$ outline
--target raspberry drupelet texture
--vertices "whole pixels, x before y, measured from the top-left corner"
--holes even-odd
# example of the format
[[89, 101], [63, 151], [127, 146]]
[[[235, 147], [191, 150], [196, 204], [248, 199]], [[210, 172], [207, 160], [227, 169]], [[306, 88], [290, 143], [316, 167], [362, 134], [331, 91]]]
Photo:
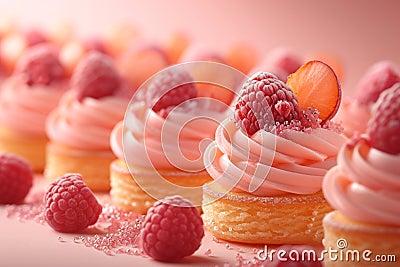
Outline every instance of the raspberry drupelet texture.
[[20, 204], [24, 199], [29, 192], [33, 182], [33, 172], [32, 168], [26, 160], [18, 156], [10, 154], [2, 154], [0, 157], [0, 204]]
[[99, 216], [102, 211], [102, 207], [99, 203], [91, 190], [84, 183], [80, 174], [67, 174], [51, 183], [44, 197], [45, 207], [44, 214], [46, 222], [55, 230], [61, 232], [67, 232], [71, 233], [83, 230], [89, 226], [95, 224]]
[[156, 202], [149, 210], [146, 215], [141, 232], [143, 250], [151, 257], [159, 261], [171, 262], [180, 260], [184, 257], [191, 255], [200, 247], [202, 239], [204, 235], [203, 223], [198, 210], [191, 202], [179, 196], [172, 196]]
[[38, 84], [44, 85], [48, 85], [55, 81], [66, 79], [66, 73], [64, 68], [59, 60], [58, 55], [56, 48], [49, 44], [38, 44], [33, 47], [29, 48], [21, 57], [17, 64], [15, 71], [16, 74], [21, 76], [24, 81], [30, 86]]
[[261, 129], [268, 131], [272, 131], [276, 123], [283, 124], [299, 119], [299, 108], [296, 96], [293, 93], [291, 89], [287, 86], [273, 74], [266, 72], [258, 72], [253, 75], [244, 83], [240, 92], [239, 91], [239, 96], [235, 109], [234, 117], [236, 125], [250, 136]]
[[164, 113], [169, 108], [177, 106], [190, 99], [197, 97], [197, 90], [195, 85], [193, 79], [189, 73], [183, 70], [176, 69], [172, 70], [167, 69], [162, 72], [156, 75], [151, 81], [147, 89], [145, 99], [148, 106], [152, 108], [153, 111], [158, 112]]
[[400, 154], [400, 83], [398, 83], [381, 93], [376, 103], [374, 104], [372, 114], [367, 127], [367, 133], [371, 146], [384, 152], [392, 154]]
[[112, 59], [108, 56], [102, 53], [95, 51], [90, 51], [78, 64], [71, 78], [71, 85], [72, 89], [77, 91], [77, 97], [79, 101], [86, 97], [90, 97], [98, 99], [100, 98], [117, 94], [120, 89], [121, 82], [121, 78], [115, 67]]

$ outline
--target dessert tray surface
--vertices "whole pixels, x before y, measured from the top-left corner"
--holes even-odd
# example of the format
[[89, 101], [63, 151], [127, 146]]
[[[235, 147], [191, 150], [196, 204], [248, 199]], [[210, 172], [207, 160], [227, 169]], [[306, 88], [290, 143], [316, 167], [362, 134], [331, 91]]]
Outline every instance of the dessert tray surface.
[[[243, 265], [247, 262], [251, 266], [258, 266], [262, 263], [256, 259], [257, 252], [264, 247], [260, 245], [248, 245], [232, 243], [215, 239], [207, 230], [201, 246], [194, 255], [185, 258], [178, 263], [166, 263], [158, 262], [145, 255], [140, 249], [137, 236], [139, 232], [134, 223], [140, 221], [141, 217], [131, 213], [123, 213], [111, 205], [108, 195], [98, 195], [98, 199], [103, 205], [103, 212], [99, 219], [98, 223], [81, 233], [66, 234], [56, 232], [45, 223], [41, 217], [41, 198], [44, 193], [46, 181], [41, 177], [35, 177], [34, 186], [25, 201], [23, 205], [6, 205], [0, 206], [0, 217], [1, 239], [0, 254], [2, 266], [40, 266], [44, 267], [56, 265], [60, 267], [67, 266], [94, 266], [98, 267], [105, 266], [176, 266], [238, 266]], [[105, 240], [110, 249], [99, 247], [101, 240]], [[251, 265], [249, 261], [253, 261], [256, 265]], [[130, 237], [123, 236], [128, 233]], [[122, 245], [125, 240], [127, 245]]]

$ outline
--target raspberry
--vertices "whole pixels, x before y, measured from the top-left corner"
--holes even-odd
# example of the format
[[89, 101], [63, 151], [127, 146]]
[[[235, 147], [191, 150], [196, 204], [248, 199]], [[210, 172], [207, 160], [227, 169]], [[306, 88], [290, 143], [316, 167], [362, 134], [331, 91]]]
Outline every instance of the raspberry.
[[21, 57], [17, 64], [15, 72], [17, 75], [21, 75], [22, 79], [30, 86], [37, 84], [48, 85], [53, 82], [61, 80], [66, 79], [66, 73], [64, 68], [58, 58], [58, 53], [56, 49], [52, 45], [46, 44], [38, 44], [28, 49]]
[[120, 89], [121, 79], [110, 57], [102, 53], [95, 51], [91, 51], [79, 62], [71, 78], [71, 85], [73, 89], [77, 91], [77, 99], [80, 101], [86, 97], [90, 97], [98, 99], [104, 97], [113, 95]]
[[146, 102], [150, 108], [151, 107], [153, 111], [163, 114], [164, 118], [166, 114], [168, 114], [167, 110], [179, 105], [188, 100], [197, 97], [197, 90], [193, 82], [193, 79], [189, 73], [183, 70], [174, 69], [174, 70], [167, 69], [161, 72], [154, 77], [151, 81], [147, 89], [146, 94]]
[[157, 202], [149, 209], [145, 218], [141, 232], [142, 240], [142, 247], [147, 254], [156, 260], [169, 262], [176, 261], [186, 256], [192, 255], [200, 246], [204, 234], [203, 223], [198, 210], [193, 206], [191, 202], [179, 196], [171, 196]]
[[33, 182], [33, 171], [31, 165], [24, 159], [18, 156], [10, 154], [2, 154], [0, 157], [0, 204], [17, 204], [21, 203], [29, 192]]
[[86, 51], [95, 51], [108, 55], [104, 42], [100, 39], [95, 37], [91, 37], [83, 40], [83, 44], [86, 49]]
[[267, 56], [266, 61], [267, 68], [270, 72], [274, 73], [277, 77], [283, 81], [286, 81], [288, 75], [295, 72], [303, 63], [303, 60], [294, 53], [288, 49], [281, 47], [271, 51]]
[[367, 133], [371, 146], [384, 152], [392, 154], [400, 154], [400, 83], [398, 83], [381, 93], [377, 101], [373, 106], [372, 115], [368, 123], [367, 129]]
[[84, 183], [80, 174], [67, 174], [50, 184], [44, 198], [45, 204], [44, 216], [48, 224], [56, 231], [72, 233], [81, 231], [91, 225], [95, 224], [102, 210], [102, 206], [98, 202], [92, 191]]
[[48, 42], [47, 38], [41, 30], [34, 28], [33, 28], [24, 32], [25, 37], [27, 44], [28, 47], [31, 47], [35, 45]]
[[361, 104], [368, 105], [376, 102], [380, 94], [385, 90], [393, 86], [395, 83], [400, 82], [400, 72], [398, 66], [389, 61], [381, 61], [371, 66], [366, 73], [361, 79], [358, 86], [356, 93], [356, 97], [357, 101]]
[[243, 85], [239, 95], [238, 101], [235, 107], [235, 112], [234, 116], [236, 125], [243, 130], [250, 136], [261, 129], [271, 132], [276, 123], [284, 124], [299, 118], [299, 108], [296, 96], [293, 94], [292, 90], [274, 75], [267, 72], [257, 72], [248, 79]]

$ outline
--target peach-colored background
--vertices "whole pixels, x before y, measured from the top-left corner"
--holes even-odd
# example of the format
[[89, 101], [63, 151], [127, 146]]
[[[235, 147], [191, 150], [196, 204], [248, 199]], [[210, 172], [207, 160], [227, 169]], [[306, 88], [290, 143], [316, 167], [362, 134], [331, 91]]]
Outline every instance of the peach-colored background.
[[46, 26], [64, 19], [72, 20], [77, 26], [81, 34], [105, 32], [109, 27], [117, 22], [128, 21], [140, 27], [147, 36], [164, 41], [176, 28], [189, 31], [194, 40], [219, 50], [236, 41], [248, 40], [263, 54], [278, 46], [285, 46], [296, 51], [304, 56], [317, 50], [324, 50], [335, 54], [341, 58], [346, 68], [346, 74], [343, 86], [345, 93], [350, 93], [367, 67], [374, 62], [383, 59], [391, 59], [400, 65], [400, 38], [399, 34], [400, 22], [400, 1], [392, 0], [338, 0], [334, 1], [322, 0], [290, 0], [274, 1], [270, 0], [238, 1], [223, 0], [219, 1], [208, 0], [196, 1], [174, 0], [163, 1], [149, 0], [143, 1], [134, 0], [0, 0], [0, 13], [14, 17], [25, 25], [42, 25]]

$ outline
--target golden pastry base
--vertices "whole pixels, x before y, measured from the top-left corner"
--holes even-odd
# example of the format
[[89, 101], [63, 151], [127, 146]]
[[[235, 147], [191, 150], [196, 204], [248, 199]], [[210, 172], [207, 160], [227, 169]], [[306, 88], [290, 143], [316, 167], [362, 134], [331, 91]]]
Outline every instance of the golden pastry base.
[[[123, 160], [118, 159], [113, 161], [110, 167], [111, 177], [111, 189], [110, 193], [113, 203], [127, 211], [133, 211], [140, 214], [145, 214], [149, 208], [153, 205], [156, 200], [141, 188], [144, 187], [149, 191], [156, 190], [162, 198], [163, 197], [174, 195], [179, 195], [195, 203], [201, 203], [201, 186], [205, 183], [212, 180], [206, 171], [195, 173], [189, 173], [181, 171], [172, 170], [158, 170], [158, 173], [166, 180], [176, 185], [187, 187], [199, 187], [195, 194], [189, 193], [182, 187], [176, 187], [174, 191], [167, 190], [158, 184], [158, 179], [151, 177], [155, 173], [145, 169], [134, 168], [135, 175], [138, 175], [134, 179]], [[140, 187], [137, 182], [137, 179], [140, 179]]]
[[112, 161], [116, 158], [111, 151], [87, 151], [56, 144], [50, 142], [47, 146], [47, 151], [46, 166], [44, 176], [50, 180], [54, 180], [66, 173], [80, 173], [83, 177], [83, 179], [90, 189], [97, 192], [104, 192], [110, 190], [110, 178], [109, 167]]
[[[361, 266], [394, 266], [400, 266], [400, 227], [379, 225], [370, 223], [364, 223], [356, 221], [347, 217], [338, 211], [330, 212], [324, 219], [323, 223], [325, 234], [324, 246], [326, 250], [338, 250], [336, 261], [334, 255], [331, 260], [327, 255], [324, 261], [326, 267], [332, 267], [336, 266], [340, 267]], [[379, 259], [386, 259], [386, 262], [376, 262], [375, 255], [381, 255]], [[371, 254], [367, 256], [366, 260], [362, 258], [363, 252], [369, 254], [366, 250], [370, 250]], [[396, 257], [396, 262], [390, 261], [389, 257]], [[356, 253], [359, 255], [359, 260], [357, 261]], [[368, 258], [372, 261], [367, 262]]]
[[266, 244], [308, 244], [310, 245], [321, 244], [323, 237], [322, 219], [326, 213], [332, 211], [332, 209], [323, 196], [322, 191], [311, 195], [303, 195], [287, 194], [282, 196], [266, 197], [260, 197], [245, 193], [226, 192], [217, 184], [213, 183], [204, 185], [203, 190], [203, 201], [204, 223], [207, 229], [216, 237], [224, 240], [247, 243]]
[[15, 154], [24, 158], [32, 165], [34, 172], [38, 173], [42, 173], [45, 165], [46, 145], [48, 141], [47, 137], [43, 136], [31, 136], [22, 134], [5, 127], [0, 127], [0, 152], [9, 153]]

